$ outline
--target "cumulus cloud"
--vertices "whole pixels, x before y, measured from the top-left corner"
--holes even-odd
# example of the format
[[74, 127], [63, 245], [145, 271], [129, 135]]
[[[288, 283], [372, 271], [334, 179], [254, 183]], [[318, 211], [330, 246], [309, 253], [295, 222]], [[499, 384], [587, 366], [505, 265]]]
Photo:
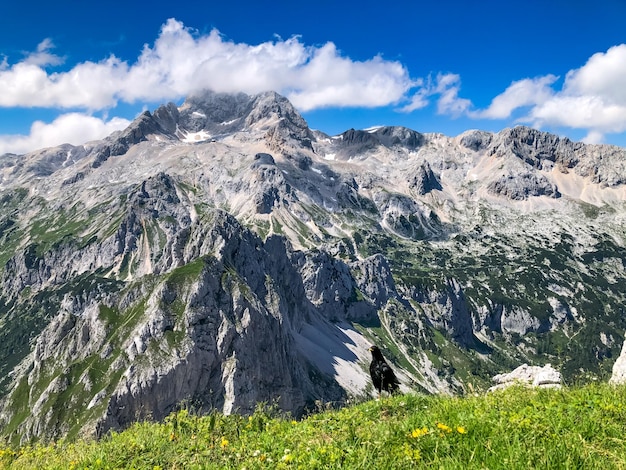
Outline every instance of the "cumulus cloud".
[[59, 145], [65, 143], [77, 145], [92, 140], [100, 139], [117, 130], [125, 129], [131, 122], [121, 118], [102, 119], [81, 113], [68, 113], [60, 116], [50, 123], [45, 123], [41, 121], [37, 121], [32, 124], [28, 135], [6, 135], [0, 136], [0, 155], [7, 153], [26, 153], [34, 149]]
[[581, 140], [585, 143], [590, 144], [598, 144], [603, 143], [604, 136], [602, 133], [595, 131], [591, 131]]
[[469, 117], [479, 118], [508, 119], [518, 109], [527, 108], [526, 114], [517, 120], [540, 128], [546, 126], [561, 127], [587, 130], [585, 141], [592, 143], [602, 142], [606, 133], [620, 133], [626, 131], [626, 87], [623, 82], [626, 75], [626, 43], [612, 47], [605, 52], [594, 54], [582, 67], [569, 71], [560, 90], [553, 88], [558, 77], [552, 75], [513, 82], [503, 93], [495, 97], [487, 109], [468, 112]]
[[216, 29], [205, 35], [200, 35], [171, 18], [162, 26], [159, 36], [152, 46], [146, 45], [135, 62], [131, 64], [112, 56], [97, 62], [85, 61], [66, 71], [49, 73], [45, 66], [58, 64], [61, 59], [51, 53], [52, 43], [47, 40], [41, 43], [36, 51], [22, 61], [12, 65], [6, 64], [0, 71], [0, 105], [5, 107], [24, 106], [79, 108], [94, 110], [115, 106], [118, 102], [159, 101], [180, 98], [200, 89], [209, 88], [219, 92], [241, 91], [251, 93], [273, 90], [283, 93], [303, 111], [330, 106], [353, 106], [372, 107], [386, 105], [400, 101], [415, 85], [404, 66], [399, 62], [386, 60], [379, 56], [363, 61], [355, 61], [342, 55], [332, 42], [319, 46], [307, 46], [297, 37], [251, 45], [226, 40]]
[[626, 76], [626, 43], [611, 48], [605, 53], [594, 54], [581, 68], [570, 71], [566, 76], [563, 89], [552, 98], [532, 109], [528, 116], [528, 120], [537, 126], [547, 124], [589, 130], [587, 141], [601, 141], [604, 134], [611, 133], [618, 133], [626, 131], [626, 88], [623, 81]]
[[431, 91], [427, 88], [422, 88], [415, 93], [414, 93], [410, 100], [408, 104], [405, 105], [398, 109], [398, 111], [408, 113], [424, 108], [430, 104], [430, 96], [432, 95]]
[[489, 107], [483, 110], [468, 113], [473, 118], [502, 119], [510, 117], [514, 110], [523, 107], [542, 104], [554, 96], [554, 90], [550, 87], [559, 77], [551, 75], [541, 77], [523, 79], [512, 83], [504, 92], [493, 99]]
[[594, 96], [623, 105], [626, 104], [626, 86], [624, 86], [624, 77], [626, 77], [626, 43], [611, 48], [605, 53], [597, 53], [592, 56], [583, 67], [571, 71], [567, 74], [564, 89], [565, 94], [576, 96]]
[[591, 129], [597, 132], [621, 132], [626, 130], [626, 106], [612, 100], [608, 100], [598, 96], [587, 95], [572, 96], [562, 93], [532, 109], [527, 119], [538, 125], [547, 124], [582, 129]]

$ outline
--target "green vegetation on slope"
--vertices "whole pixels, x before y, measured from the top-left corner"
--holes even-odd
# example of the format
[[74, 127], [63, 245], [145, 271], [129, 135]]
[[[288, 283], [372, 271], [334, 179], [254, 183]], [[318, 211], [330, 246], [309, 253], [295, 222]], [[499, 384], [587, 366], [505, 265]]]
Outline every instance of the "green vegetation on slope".
[[162, 423], [136, 423], [126, 431], [111, 434], [99, 441], [83, 440], [16, 449], [0, 448], [0, 468], [25, 469], [107, 469], [122, 468], [153, 469], [236, 468], [388, 468], [505, 469], [551, 468], [626, 469], [626, 388], [595, 384], [572, 389], [550, 390], [515, 388], [480, 396], [456, 397], [405, 395], [362, 403], [337, 411], [319, 412], [297, 422], [273, 412], [271, 408], [261, 407], [250, 417], [213, 415], [198, 417], [186, 410], [172, 414]]

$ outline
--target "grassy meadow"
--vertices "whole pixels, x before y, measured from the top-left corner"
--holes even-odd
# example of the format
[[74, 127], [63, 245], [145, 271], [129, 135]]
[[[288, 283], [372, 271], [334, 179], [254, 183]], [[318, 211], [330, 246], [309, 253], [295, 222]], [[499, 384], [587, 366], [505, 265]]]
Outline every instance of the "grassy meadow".
[[5, 469], [222, 469], [420, 469], [626, 469], [626, 387], [613, 387], [602, 383], [571, 388], [544, 390], [516, 387], [492, 393], [462, 397], [435, 396], [408, 394], [359, 403], [339, 410], [321, 410], [297, 421], [267, 406], [260, 406], [252, 416], [213, 414], [199, 417], [187, 409], [174, 413], [160, 423], [144, 422], [135, 424], [123, 432], [114, 432], [99, 440], [86, 439], [12, 448], [0, 446], [0, 468]]

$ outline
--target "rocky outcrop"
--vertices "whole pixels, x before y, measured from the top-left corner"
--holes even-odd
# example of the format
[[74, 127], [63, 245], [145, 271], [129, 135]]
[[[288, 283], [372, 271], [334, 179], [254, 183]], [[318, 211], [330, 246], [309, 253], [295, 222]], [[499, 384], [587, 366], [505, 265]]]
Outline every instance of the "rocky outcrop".
[[495, 135], [490, 145], [489, 154], [500, 157], [512, 156], [519, 159], [533, 168], [540, 170], [549, 170], [554, 166], [563, 172], [573, 171], [580, 176], [589, 177], [595, 184], [603, 184], [610, 187], [625, 184], [626, 165], [624, 157], [626, 150], [604, 145], [586, 145], [580, 142], [573, 142], [566, 138], [561, 138], [555, 135], [523, 126], [519, 126], [514, 128], [505, 130]]
[[429, 322], [436, 328], [443, 331], [456, 341], [467, 346], [474, 344], [475, 340], [470, 308], [462, 288], [458, 281], [453, 278], [445, 279], [445, 284], [439, 289], [428, 288], [424, 286], [411, 286], [408, 293], [409, 297], [419, 303], [423, 309]]
[[164, 110], [159, 114], [168, 116], [167, 122], [176, 123], [176, 134], [182, 138], [186, 132], [198, 133], [202, 131], [216, 139], [242, 131], [258, 130], [262, 131], [270, 149], [278, 151], [294, 146], [312, 149], [313, 135], [306, 122], [286, 98], [274, 92], [266, 92], [252, 97], [242, 93], [236, 94], [218, 93], [203, 91], [187, 98], [178, 112]]
[[491, 182], [487, 187], [488, 191], [494, 194], [507, 197], [514, 200], [525, 200], [531, 197], [546, 196], [552, 198], [559, 198], [560, 194], [555, 184], [551, 183], [545, 176], [529, 173], [518, 175], [508, 175]]
[[180, 113], [177, 107], [174, 103], [171, 102], [166, 105], [162, 106], [155, 110], [153, 115], [161, 130], [170, 135], [175, 135], [178, 129], [178, 124], [180, 121]]
[[544, 388], [559, 388], [562, 384], [562, 378], [560, 373], [549, 364], [542, 367], [538, 366], [531, 366], [524, 364], [509, 373], [500, 374], [493, 377], [494, 386], [488, 390], [491, 391], [502, 389], [515, 385], [521, 385]]
[[358, 288], [363, 295], [372, 302], [374, 307], [378, 309], [384, 306], [390, 299], [399, 297], [388, 260], [381, 254], [377, 254], [363, 260], [355, 262], [351, 264], [351, 269], [355, 276]]
[[472, 130], [464, 133], [459, 136], [460, 144], [464, 147], [473, 151], [477, 152], [483, 150], [487, 148], [491, 142], [493, 138], [493, 134], [484, 131]]
[[516, 334], [521, 335], [525, 335], [530, 332], [544, 332], [550, 329], [550, 325], [547, 319], [541, 320], [526, 310], [521, 308], [515, 307], [489, 302], [489, 304], [478, 309], [476, 313], [476, 329], [481, 330], [485, 329], [490, 332], [495, 332], [507, 335]]
[[[141, 142], [147, 140], [148, 136], [158, 135], [162, 138], [171, 139], [175, 137], [169, 132], [173, 125], [172, 119], [172, 109], [166, 108], [159, 108], [158, 117], [153, 116], [149, 111], [145, 111], [138, 117], [124, 130], [114, 134], [105, 140], [103, 144], [96, 146], [92, 151], [90, 155], [93, 159], [91, 167], [96, 168], [100, 167], [108, 158], [121, 155], [127, 152], [129, 148]], [[165, 127], [160, 124], [163, 123]]]
[[413, 151], [417, 149], [424, 144], [426, 140], [424, 135], [408, 128], [397, 126], [382, 126], [371, 133], [377, 139], [380, 144], [390, 148], [395, 146]]
[[243, 125], [242, 121], [250, 110], [250, 96], [243, 93], [232, 94], [220, 93], [215, 93], [211, 91], [203, 91], [187, 97], [180, 110], [180, 121], [181, 127], [193, 132], [204, 130], [218, 134], [235, 132], [242, 129]]
[[626, 383], [626, 343], [624, 343], [621, 353], [613, 365], [611, 378], [609, 380], [610, 383], [618, 385]]
[[374, 199], [379, 212], [382, 216], [382, 223], [395, 233], [403, 237], [418, 240], [430, 238], [440, 233], [442, 229], [438, 224], [436, 219], [431, 217], [432, 212], [411, 198], [404, 195], [384, 192], [375, 194]]
[[528, 127], [519, 126], [501, 132], [494, 139], [491, 145], [491, 153], [498, 156], [505, 155], [510, 153], [535, 168], [543, 168], [546, 161], [559, 164], [566, 168], [574, 168], [578, 163], [578, 151], [585, 145], [581, 143], [575, 143], [566, 138], [562, 139], [556, 135], [542, 132]]
[[255, 155], [255, 159], [251, 167], [253, 171], [248, 182], [253, 203], [256, 213], [261, 214], [268, 214], [278, 207], [289, 207], [290, 204], [297, 201], [297, 197], [281, 171], [276, 165], [273, 158], [270, 154], [263, 153]]
[[342, 157], [351, 157], [369, 152], [374, 150], [380, 146], [391, 148], [395, 147], [411, 151], [414, 151], [424, 144], [426, 139], [423, 135], [417, 132], [403, 127], [385, 126], [368, 131], [352, 129], [350, 129], [341, 134], [339, 139], [334, 143], [337, 153]]
[[253, 98], [251, 112], [245, 117], [245, 125], [249, 128], [255, 128], [268, 129], [265, 137], [270, 148], [279, 151], [284, 150], [293, 146], [301, 148], [312, 149], [312, 142], [314, 138], [306, 122], [286, 98], [273, 92], [268, 92]]
[[435, 174], [427, 161], [419, 166], [411, 177], [409, 183], [409, 187], [418, 195], [422, 196], [434, 190], [442, 190], [441, 184], [438, 178]]

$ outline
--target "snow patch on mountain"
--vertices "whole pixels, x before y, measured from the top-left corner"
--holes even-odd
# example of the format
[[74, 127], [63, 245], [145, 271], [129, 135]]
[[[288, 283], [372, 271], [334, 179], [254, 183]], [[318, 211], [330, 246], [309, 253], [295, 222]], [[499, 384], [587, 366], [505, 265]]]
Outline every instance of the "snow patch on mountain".
[[212, 138], [211, 134], [205, 131], [201, 131], [197, 132], [182, 132], [183, 136], [181, 139], [182, 142], [189, 143], [194, 143], [199, 142], [206, 141]]

